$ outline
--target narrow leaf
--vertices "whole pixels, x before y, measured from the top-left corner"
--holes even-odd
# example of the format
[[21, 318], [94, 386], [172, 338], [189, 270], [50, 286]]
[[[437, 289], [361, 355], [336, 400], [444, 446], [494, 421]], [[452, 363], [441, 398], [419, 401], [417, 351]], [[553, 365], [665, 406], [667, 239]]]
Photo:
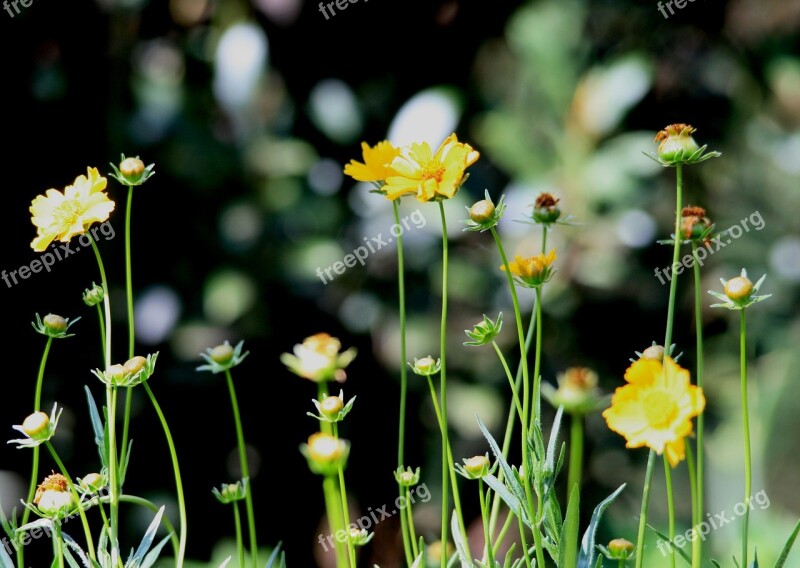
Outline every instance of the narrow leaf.
[[580, 493], [577, 485], [574, 485], [569, 498], [566, 515], [564, 521], [559, 541], [559, 566], [575, 566], [577, 553], [579, 525], [579, 505]]
[[457, 512], [453, 510], [453, 514], [451, 520], [451, 527], [452, 537], [456, 547], [457, 553], [461, 563], [461, 568], [474, 568], [471, 558], [469, 550], [464, 547], [464, 537], [459, 526]]
[[795, 527], [782, 550], [780, 555], [775, 564], [775, 568], [782, 568], [792, 548], [797, 536], [800, 531], [800, 520], [795, 526]]
[[[500, 448], [480, 418], [476, 416], [477, 421], [480, 429], [486, 438], [496, 459], [500, 465], [505, 477], [507, 483], [519, 501], [521, 507], [526, 508], [526, 500], [525, 491], [516, 474], [506, 461]], [[526, 513], [531, 513], [528, 517], [533, 518], [532, 512], [526, 511]]]
[[601, 519], [605, 511], [613, 502], [626, 486], [626, 484], [622, 484], [619, 488], [603, 501], [595, 507], [590, 523], [583, 537], [577, 566], [580, 568], [588, 568], [594, 564], [596, 551], [595, 544], [596, 532]]
[[501, 481], [492, 474], [488, 474], [482, 479], [486, 484], [499, 495], [502, 500], [517, 517], [522, 518], [525, 523], [529, 526], [531, 526], [529, 521], [524, 513], [524, 510], [520, 511], [520, 500], [513, 494], [509, 490]]
[[667, 545], [672, 547], [683, 559], [687, 564], [691, 565], [691, 561], [688, 555], [682, 548], [675, 546], [668, 536], [659, 531], [654, 527], [647, 522], [646, 527], [660, 537], [661, 540], [667, 543]]

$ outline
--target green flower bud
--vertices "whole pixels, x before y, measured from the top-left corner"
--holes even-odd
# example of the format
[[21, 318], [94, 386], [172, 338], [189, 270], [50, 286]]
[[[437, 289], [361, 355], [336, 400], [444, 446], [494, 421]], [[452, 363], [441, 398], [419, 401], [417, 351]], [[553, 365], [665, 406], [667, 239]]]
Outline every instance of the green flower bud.
[[475, 456], [470, 458], [464, 459], [464, 470], [474, 478], [480, 478], [485, 476], [489, 471], [490, 462], [487, 456], [483, 455], [484, 456]]
[[689, 157], [700, 149], [699, 146], [692, 136], [696, 129], [689, 125], [680, 123], [668, 126], [657, 134], [655, 141], [660, 143], [658, 149], [658, 157], [664, 162], [675, 163], [687, 161]]
[[631, 557], [635, 548], [634, 544], [627, 540], [622, 538], [618, 538], [609, 542], [607, 546], [607, 550], [612, 559], [625, 560]]
[[107, 369], [105, 373], [106, 377], [114, 384], [118, 384], [122, 383], [127, 373], [124, 366], [120, 364], [114, 364]]
[[105, 483], [103, 476], [97, 473], [89, 473], [81, 479], [81, 487], [86, 491], [94, 493], [98, 491], [104, 487]]
[[143, 161], [137, 157], [135, 158], [126, 158], [120, 163], [119, 168], [120, 173], [127, 178], [130, 178], [136, 180], [145, 172], [145, 165]]
[[31, 438], [36, 439], [43, 434], [45, 435], [49, 434], [50, 418], [45, 412], [37, 411], [25, 418], [22, 424], [22, 431]]
[[556, 222], [561, 216], [561, 212], [557, 205], [560, 200], [549, 193], [543, 192], [536, 199], [533, 208], [533, 218], [535, 222], [545, 224], [551, 224]]
[[488, 199], [477, 201], [469, 210], [469, 216], [472, 221], [476, 223], [484, 223], [490, 220], [495, 213], [496, 209], [494, 204]]
[[642, 359], [654, 360], [659, 362], [663, 361], [665, 350], [663, 346], [659, 345], [652, 345], [644, 350], [641, 355]]
[[213, 361], [219, 364], [226, 364], [232, 360], [234, 353], [234, 349], [229, 343], [225, 342], [225, 343], [212, 348], [209, 355]]
[[104, 299], [104, 292], [102, 287], [98, 285], [93, 283], [92, 288], [86, 289], [83, 294], [83, 300], [86, 305], [91, 307], [100, 304]]
[[63, 317], [53, 314], [49, 314], [44, 317], [42, 321], [46, 330], [51, 334], [55, 334], [55, 335], [64, 333], [68, 327], [68, 322]]
[[747, 299], [753, 292], [753, 283], [745, 276], [738, 276], [727, 281], [724, 287], [724, 293], [730, 300], [739, 301]]
[[344, 402], [339, 396], [328, 396], [320, 402], [319, 408], [321, 413], [328, 418], [336, 418], [344, 406]]

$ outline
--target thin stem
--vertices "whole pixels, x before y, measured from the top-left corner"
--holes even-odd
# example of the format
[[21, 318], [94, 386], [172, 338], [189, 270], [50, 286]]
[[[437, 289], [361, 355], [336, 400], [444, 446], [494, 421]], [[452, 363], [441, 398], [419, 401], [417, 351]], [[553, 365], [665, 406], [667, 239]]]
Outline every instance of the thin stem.
[[[446, 357], [446, 332], [448, 285], [448, 238], [444, 205], [441, 200], [439, 204], [442, 234], [442, 292], [440, 338], [440, 352], [441, 368], [440, 372], [441, 390], [441, 411], [440, 424], [442, 448], [442, 472], [441, 541], [445, 547], [448, 540], [448, 531], [449, 491], [448, 487], [450, 463], [448, 459], [448, 452], [449, 442], [447, 432], [447, 426]], [[446, 568], [447, 554], [442, 554], [441, 563], [441, 568]]]
[[[401, 363], [400, 374], [400, 393], [398, 427], [397, 469], [404, 468], [405, 431], [407, 396], [407, 381], [406, 310], [403, 239], [401, 233], [396, 237], [397, 251], [398, 292], [400, 327], [400, 359]], [[412, 550], [413, 539], [410, 531], [413, 530], [405, 516], [401, 514], [401, 526], [404, 549], [408, 567], [413, 563]], [[400, 225], [399, 205], [398, 200], [392, 200], [393, 210], [396, 226]], [[399, 495], [403, 495], [404, 491], [403, 486], [398, 484]]]
[[178, 501], [180, 524], [179, 549], [176, 564], [177, 568], [182, 568], [184, 562], [186, 546], [187, 532], [187, 519], [184, 493], [179, 463], [173, 438], [165, 417], [147, 381], [141, 383], [145, 390], [158, 416], [168, 444], [171, 458], [175, 481]]
[[104, 337], [105, 346], [104, 355], [104, 368], [108, 368], [111, 364], [111, 326], [110, 303], [110, 296], [103, 262], [98, 248], [94, 239], [90, 239], [91, 245], [96, 257], [101, 278], [101, 284], [104, 294], [104, 316], [105, 314]]
[[[504, 523], [497, 537], [493, 546], [493, 552], [495, 556], [499, 553], [499, 549], [505, 536], [511, 525], [511, 523], [515, 515], [511, 510], [509, 510]], [[490, 527], [490, 532], [492, 532]]]
[[57, 559], [59, 568], [65, 568], [65, 562], [63, 550], [62, 534], [61, 530], [60, 521], [54, 518], [52, 525], [53, 525], [53, 536], [54, 554]]
[[419, 549], [416, 537], [414, 522], [413, 518], [412, 503], [409, 487], [405, 487], [404, 493], [406, 505], [405, 512], [405, 516], [407, 516], [407, 522], [414, 560], [419, 554]]
[[537, 425], [541, 423], [540, 410], [540, 400], [541, 378], [540, 374], [542, 343], [542, 286], [535, 288], [536, 302], [536, 321], [537, 319], [534, 360], [533, 387], [532, 399], [535, 406], [531, 418], [531, 424], [536, 423]]
[[257, 568], [258, 556], [258, 548], [256, 536], [255, 519], [252, 492], [252, 481], [250, 477], [246, 448], [238, 401], [232, 376], [229, 368], [226, 372], [226, 376], [230, 399], [234, 417], [240, 462], [243, 477], [248, 480], [247, 489], [245, 496], [247, 519], [248, 519], [249, 537], [251, 552], [251, 560], [253, 568]]
[[[704, 345], [702, 307], [702, 297], [700, 267], [697, 256], [697, 243], [692, 241], [692, 250], [694, 258], [695, 316], [696, 350], [696, 383], [699, 388], [704, 388]], [[704, 411], [697, 416], [697, 432], [696, 436], [697, 442], [696, 481], [696, 499], [693, 511], [693, 526], [698, 526], [702, 521], [704, 513]], [[702, 554], [703, 540], [695, 538], [692, 544], [692, 568], [699, 568], [702, 564]]]
[[43, 382], [44, 373], [51, 345], [54, 337], [48, 336], [38, 371], [34, 403], [34, 411], [41, 411], [41, 401]]
[[245, 553], [243, 541], [241, 519], [238, 502], [234, 502], [233, 506], [235, 529], [239, 566], [239, 567], [244, 568], [245, 566]]
[[119, 483], [119, 474], [117, 457], [116, 434], [116, 387], [107, 383], [106, 390], [106, 403], [108, 411], [107, 425], [110, 499], [109, 503], [110, 513], [110, 524], [109, 537], [111, 542], [112, 554], [112, 559], [120, 558], [120, 549], [118, 539], [118, 517], [119, 497], [121, 490]]
[[654, 450], [650, 449], [649, 453], [642, 498], [637, 539], [636, 551], [635, 568], [643, 568], [645, 534], [646, 530], [647, 517], [649, 506], [649, 499], [651, 490], [652, 478], [656, 454]]
[[[521, 517], [518, 517], [518, 521], [520, 538], [522, 546], [523, 556], [527, 568], [532, 568], [531, 560], [529, 556], [527, 543], [525, 526], [523, 521]], [[537, 567], [539, 566], [537, 563]]]
[[[356, 568], [355, 548], [352, 541], [352, 537], [349, 532], [350, 525], [349, 508], [346, 488], [342, 465], [340, 463], [337, 469], [341, 502], [343, 514], [343, 520], [346, 532], [348, 537], [347, 544], [348, 553], [351, 567]], [[338, 423], [332, 422], [333, 436], [337, 439], [339, 438], [338, 429]]]
[[670, 542], [669, 550], [670, 564], [671, 568], [675, 568], [675, 553], [674, 549], [675, 535], [675, 512], [673, 491], [671, 467], [666, 454], [663, 457], [664, 468], [665, 472], [665, 481], [668, 505], [669, 531], [668, 535]]
[[[699, 503], [697, 497], [697, 492], [698, 482], [696, 474], [696, 468], [693, 451], [690, 443], [686, 441], [686, 455], [687, 467], [689, 475], [690, 485], [690, 490], [692, 505], [692, 527], [697, 527], [698, 523], [693, 520], [697, 518], [697, 510]], [[701, 555], [699, 547], [695, 547], [693, 542], [692, 549], [692, 568], [700, 568], [701, 563], [700, 559]]]
[[105, 323], [103, 311], [103, 308], [101, 308], [99, 302], [96, 307], [98, 314], [99, 320], [99, 324], [101, 340], [101, 352], [104, 353], [105, 347]]
[[[334, 477], [326, 475], [323, 481], [323, 489], [326, 506], [326, 513], [331, 531], [334, 535], [348, 527], [341, 527], [343, 514], [337, 481]], [[347, 550], [339, 540], [335, 538], [334, 549], [337, 568], [345, 568], [348, 564], [348, 559]], [[326, 383], [320, 382], [318, 385], [318, 400], [322, 402], [328, 395], [328, 389]], [[325, 421], [320, 421], [320, 431], [333, 436], [333, 427], [331, 422]]]
[[669, 349], [672, 343], [675, 305], [675, 301], [677, 288], [677, 275], [675, 272], [675, 267], [679, 266], [681, 237], [680, 224], [681, 220], [682, 200], [683, 185], [682, 164], [678, 163], [676, 166], [676, 207], [674, 231], [674, 236], [673, 259], [671, 270], [670, 288], [666, 329], [664, 347], [666, 353], [669, 353]]
[[570, 495], [573, 487], [577, 485], [580, 492], [582, 474], [584, 435], [584, 419], [582, 415], [578, 414], [574, 414], [571, 418], [570, 445], [570, 452], [568, 478], [568, 482], [567, 487]]
[[62, 461], [49, 440], [45, 444], [64, 477], [66, 478], [69, 490], [76, 503], [81, 520], [88, 549], [91, 559], [96, 560], [93, 540], [84, 509], [81, 505], [81, 499], [67, 470]]
[[519, 398], [517, 386], [514, 379], [511, 374], [507, 361], [496, 341], [492, 340], [492, 345], [502, 365], [511, 388], [512, 394], [512, 400], [517, 412], [518, 412], [521, 417], [523, 410]]
[[[148, 500], [137, 496], [123, 494], [119, 496], [119, 501], [144, 507], [155, 513], [159, 511], [160, 507]], [[171, 536], [170, 538], [172, 543], [174, 555], [177, 559], [180, 547], [177, 535], [178, 534], [168, 516], [163, 515], [161, 521], [167, 531]]]
[[[128, 326], [128, 359], [134, 358], [135, 337], [133, 299], [132, 274], [131, 249], [131, 218], [133, 191], [133, 186], [128, 186], [128, 191], [125, 222], [125, 243], [126, 289], [126, 295]], [[125, 391], [125, 399], [123, 423], [123, 429], [121, 447], [123, 452], [127, 451], [132, 403], [133, 391], [132, 387], [127, 387]]]
[[487, 500], [484, 491], [484, 483], [480, 478], [478, 488], [480, 500], [482, 522], [484, 530], [485, 548], [485, 556], [488, 560], [488, 566], [494, 568], [495, 564], [494, 557], [489, 529], [489, 520], [487, 504]]
[[[740, 309], [740, 362], [741, 384], [741, 394], [745, 471], [745, 492], [744, 503], [750, 504], [752, 489], [751, 441], [750, 436], [747, 377], [746, 338], [746, 326], [745, 309]], [[742, 566], [748, 566], [748, 544], [749, 522], [749, 507], [747, 507], [743, 515], [742, 534]]]

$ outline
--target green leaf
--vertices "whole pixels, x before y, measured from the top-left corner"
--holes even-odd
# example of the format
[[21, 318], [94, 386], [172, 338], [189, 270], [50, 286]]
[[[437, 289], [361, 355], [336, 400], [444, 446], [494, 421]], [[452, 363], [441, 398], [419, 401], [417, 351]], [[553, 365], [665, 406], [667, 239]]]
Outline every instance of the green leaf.
[[474, 567], [469, 550], [465, 548], [464, 544], [465, 540], [459, 526], [457, 512], [453, 510], [453, 514], [451, 520], [451, 527], [452, 537], [456, 547], [457, 553], [461, 563], [461, 568], [474, 568]]
[[4, 546], [0, 546], [0, 568], [16, 568], [15, 564], [7, 553]]
[[577, 483], [572, 489], [568, 502], [567, 510], [562, 529], [559, 542], [559, 559], [558, 566], [562, 566], [567, 567], [576, 565], [577, 555], [579, 524], [580, 509], [579, 506], [580, 494]]
[[534, 519], [533, 511], [527, 511], [527, 500], [524, 489], [517, 476], [515, 471], [509, 465], [504, 457], [500, 448], [480, 418], [476, 416], [477, 421], [480, 429], [486, 438], [496, 459], [500, 465], [505, 477], [506, 482], [520, 503], [520, 509], [525, 511], [529, 519]]
[[145, 557], [141, 564], [141, 568], [149, 568], [154, 565], [158, 558], [163, 548], [170, 539], [173, 533], [170, 533], [159, 542]]
[[147, 530], [139, 546], [134, 554], [125, 564], [125, 566], [140, 566], [152, 544], [161, 522], [161, 519], [164, 513], [165, 508], [163, 505], [156, 514], [153, 520]]
[[270, 556], [267, 561], [266, 568], [285, 568], [285, 554], [281, 551], [282, 545], [282, 541], [279, 541], [273, 550]]
[[722, 568], [720, 564], [716, 560], [712, 559], [710, 561], [712, 565], [716, 568]]
[[577, 566], [580, 568], [588, 568], [593, 565], [596, 553], [595, 542], [596, 534], [599, 523], [605, 511], [613, 502], [626, 486], [626, 484], [622, 484], [619, 488], [603, 501], [595, 507], [590, 523], [583, 537]]
[[782, 568], [790, 552], [798, 534], [800, 531], [800, 522], [799, 520], [783, 548], [779, 557], [776, 561], [774, 568]]
[[95, 444], [97, 445], [100, 456], [102, 466], [107, 467], [108, 463], [107, 459], [108, 453], [108, 449], [105, 442], [105, 426], [99, 415], [98, 409], [90, 390], [88, 386], [85, 386], [92, 426], [95, 436]]
[[757, 549], [755, 549], [754, 552], [754, 557], [753, 561], [749, 566], [749, 568], [758, 568], [759, 564], [758, 565], [757, 554]]
[[66, 560], [70, 568], [81, 568], [72, 555], [69, 551], [70, 550], [65, 548], [63, 551], [65, 560]]
[[424, 558], [424, 549], [417, 557], [414, 561], [411, 567], [412, 568], [424, 568], [423, 564]]
[[687, 564], [691, 565], [691, 561], [688, 555], [682, 548], [675, 546], [668, 536], [664, 534], [648, 523], [646, 525], [648, 529], [649, 529], [661, 538], [661, 540], [672, 546], [672, 547], [683, 559]]
[[520, 510], [520, 500], [513, 494], [509, 490], [501, 481], [492, 474], [488, 474], [482, 479], [490, 488], [496, 492], [509, 508], [517, 517], [522, 518], [525, 523], [529, 526], [531, 526], [529, 521], [523, 511]]
[[[76, 541], [66, 533], [62, 533], [62, 539], [65, 544], [67, 549], [72, 549], [78, 556], [84, 568], [91, 568], [92, 566], [91, 562], [87, 556], [87, 555]], [[65, 556], [69, 551], [65, 549]], [[70, 566], [74, 566], [71, 563]]]
[[556, 468], [555, 455], [557, 441], [560, 429], [563, 412], [563, 407], [559, 407], [554, 420], [549, 439], [547, 448], [545, 466], [549, 472], [555, 472]]

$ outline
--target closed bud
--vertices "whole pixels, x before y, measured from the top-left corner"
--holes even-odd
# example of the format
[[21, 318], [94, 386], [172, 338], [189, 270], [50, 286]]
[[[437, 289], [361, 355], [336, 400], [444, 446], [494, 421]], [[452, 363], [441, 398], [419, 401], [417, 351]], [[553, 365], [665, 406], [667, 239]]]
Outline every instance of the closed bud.
[[37, 411], [25, 418], [22, 424], [22, 431], [31, 438], [36, 439], [38, 435], [49, 433], [49, 429], [50, 421], [49, 417], [45, 412]]
[[560, 200], [549, 193], [543, 192], [537, 197], [533, 206], [533, 220], [539, 223], [546, 224], [554, 223], [561, 217], [561, 212], [557, 205]]
[[659, 345], [652, 345], [644, 350], [641, 355], [642, 359], [654, 360], [662, 363], [665, 352], [664, 346]]
[[135, 356], [126, 362], [123, 366], [123, 368], [126, 374], [134, 375], [141, 371], [145, 366], [147, 362], [147, 358], [140, 356]]
[[328, 418], [336, 418], [344, 406], [344, 402], [339, 396], [328, 396], [320, 402], [319, 408], [321, 413]]
[[475, 478], [480, 478], [484, 476], [488, 473], [490, 464], [488, 457], [484, 455], [482, 456], [475, 456], [464, 460], [464, 468], [469, 474]]
[[100, 304], [104, 299], [104, 292], [102, 287], [98, 285], [93, 284], [92, 288], [86, 289], [83, 294], [83, 300], [86, 305], [91, 307]]
[[469, 216], [472, 221], [476, 223], [484, 223], [491, 220], [496, 210], [495, 205], [488, 199], [477, 201], [469, 210]]
[[607, 550], [612, 559], [625, 560], [630, 558], [634, 551], [635, 545], [626, 539], [618, 538], [609, 542], [607, 546]]
[[43, 318], [42, 322], [47, 331], [53, 334], [60, 334], [66, 331], [68, 326], [66, 319], [58, 315], [52, 314], [48, 314]]
[[105, 373], [106, 377], [114, 384], [118, 384], [122, 382], [127, 374], [124, 366], [120, 364], [116, 364], [109, 366]]
[[689, 157], [700, 149], [699, 146], [692, 136], [696, 129], [689, 125], [680, 123], [668, 126], [657, 134], [655, 141], [660, 143], [658, 147], [658, 156], [663, 162], [674, 163], [687, 161]]
[[229, 362], [232, 358], [234, 354], [234, 348], [230, 344], [226, 342], [211, 349], [210, 354], [211, 359], [215, 362], [221, 364], [225, 364]]
[[724, 293], [730, 300], [737, 301], [743, 300], [749, 297], [753, 291], [753, 283], [745, 276], [738, 276], [727, 281], [724, 287]]
[[105, 484], [104, 479], [101, 474], [95, 473], [91, 473], [84, 476], [81, 480], [81, 487], [85, 490], [91, 492], [96, 492], [100, 490]]
[[119, 168], [120, 172], [126, 177], [132, 178], [136, 178], [142, 175], [145, 169], [145, 164], [140, 158], [127, 158], [121, 162]]

